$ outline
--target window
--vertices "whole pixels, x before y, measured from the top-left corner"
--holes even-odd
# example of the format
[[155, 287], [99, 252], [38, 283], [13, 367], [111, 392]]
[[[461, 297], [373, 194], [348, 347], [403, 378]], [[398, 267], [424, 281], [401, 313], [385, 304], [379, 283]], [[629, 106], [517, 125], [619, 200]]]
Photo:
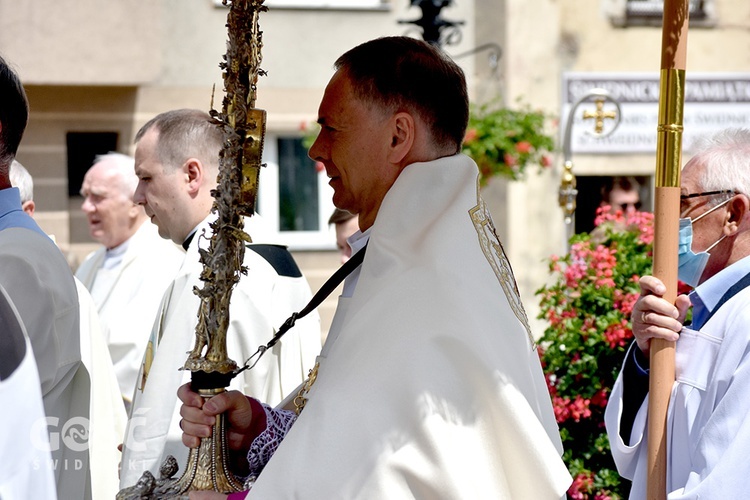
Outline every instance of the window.
[[578, 193], [576, 197], [577, 206], [574, 221], [574, 229], [576, 234], [592, 231], [595, 227], [594, 222], [597, 210], [602, 202], [606, 190], [605, 186], [612, 186], [613, 179], [624, 178], [634, 182], [634, 187], [639, 193], [640, 206], [636, 206], [638, 210], [651, 212], [653, 203], [651, 196], [653, 179], [649, 176], [628, 176], [618, 175], [598, 176], [578, 175], [577, 180]]
[[[662, 26], [663, 0], [603, 0], [603, 6], [605, 11], [613, 24], [617, 26], [626, 26], [645, 25]], [[708, 27], [715, 25], [714, 0], [689, 0], [689, 22], [691, 27], [697, 26]]]
[[301, 137], [277, 136], [267, 133], [265, 140], [264, 161], [266, 165], [260, 172], [257, 211], [270, 231], [274, 241], [288, 246], [294, 250], [318, 250], [335, 248], [335, 230], [327, 226], [327, 222], [334, 209], [332, 202], [333, 191], [328, 184], [328, 179], [324, 172], [319, 172], [314, 162], [307, 157], [307, 149], [303, 146]]
[[91, 166], [96, 156], [117, 151], [118, 132], [69, 132], [66, 134], [67, 154], [68, 180], [68, 194], [70, 197], [79, 196], [80, 190], [85, 174]]
[[301, 140], [296, 138], [278, 138], [278, 160], [279, 177], [278, 181], [279, 215], [279, 231], [315, 231], [319, 230], [318, 211], [319, 202], [318, 198], [317, 173], [313, 162], [308, 158]]
[[[627, 0], [626, 13], [628, 18], [657, 18], [661, 20], [663, 8], [663, 0]], [[689, 16], [690, 20], [702, 19], [706, 17], [705, 4], [705, 0], [689, 0]]]

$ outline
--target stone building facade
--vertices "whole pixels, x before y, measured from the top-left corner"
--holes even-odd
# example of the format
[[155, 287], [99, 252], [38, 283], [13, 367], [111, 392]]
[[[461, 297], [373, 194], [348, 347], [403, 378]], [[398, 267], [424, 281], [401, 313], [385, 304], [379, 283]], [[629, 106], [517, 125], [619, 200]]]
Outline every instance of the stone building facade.
[[[78, 194], [81, 180], [94, 155], [112, 150], [133, 154], [133, 136], [142, 124], [159, 112], [184, 106], [209, 110], [215, 86], [214, 108], [221, 104], [221, 73], [218, 65], [225, 50], [226, 8], [217, 0], [0, 0], [0, 53], [15, 66], [27, 88], [31, 107], [30, 123], [17, 157], [34, 176], [39, 223], [68, 251], [73, 265], [95, 246], [89, 237]], [[315, 171], [302, 145], [303, 128], [315, 122], [317, 106], [337, 56], [353, 45], [382, 35], [418, 34], [415, 26], [401, 21], [420, 18], [420, 11], [407, 0], [266, 0], [269, 11], [260, 16], [263, 35], [263, 68], [269, 73], [260, 79], [257, 106], [268, 111], [265, 160], [258, 209], [282, 242], [291, 245], [315, 288], [338, 264], [333, 233], [326, 223], [332, 208], [326, 176]], [[521, 100], [558, 118], [553, 133], [560, 137], [568, 116], [562, 82], [566, 77], [586, 81], [587, 75], [625, 81], [634, 74], [658, 78], [661, 39], [660, 0], [454, 0], [441, 11], [444, 19], [463, 22], [444, 47], [466, 71], [473, 102], [501, 99], [510, 106]], [[532, 319], [537, 313], [534, 291], [546, 281], [545, 257], [566, 252], [566, 228], [557, 198], [563, 157], [559, 152], [553, 165], [542, 174], [531, 173], [523, 183], [493, 179], [483, 192], [517, 276], [520, 291]], [[691, 0], [691, 25], [688, 44], [688, 82], [693, 72], [725, 83], [724, 75], [740, 89], [745, 78], [750, 79], [750, 3], [745, 0]], [[591, 180], [621, 174], [644, 178], [643, 199], [649, 203], [655, 156], [643, 143], [630, 149], [599, 144], [591, 150], [571, 150], [581, 189], [580, 202], [597, 195]], [[716, 127], [741, 121], [736, 115], [732, 122], [720, 119], [725, 101], [707, 107]], [[655, 124], [644, 118], [639, 131], [656, 136]], [[325, 327], [334, 303], [328, 302], [322, 311]], [[589, 124], [581, 120], [573, 128], [579, 136]], [[500, 58], [493, 60], [494, 46], [500, 47]], [[539, 335], [544, 324], [533, 325]]]

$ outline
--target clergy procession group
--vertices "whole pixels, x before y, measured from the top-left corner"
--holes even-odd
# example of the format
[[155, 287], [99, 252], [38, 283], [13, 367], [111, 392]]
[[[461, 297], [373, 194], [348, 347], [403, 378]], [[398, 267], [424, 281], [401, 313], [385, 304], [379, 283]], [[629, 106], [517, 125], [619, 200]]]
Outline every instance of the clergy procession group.
[[[33, 220], [34, 204], [30, 174], [14, 160], [28, 119], [29, 105], [19, 78], [7, 61], [0, 58], [0, 392], [5, 408], [0, 414], [0, 499], [112, 499], [123, 489], [149, 499], [149, 481], [169, 454], [184, 468], [188, 450], [210, 435], [217, 414], [226, 413], [230, 466], [245, 488], [228, 498], [381, 499], [563, 499], [573, 479], [562, 459], [562, 445], [535, 344], [511, 268], [479, 190], [475, 162], [460, 153], [468, 118], [468, 96], [463, 71], [437, 48], [409, 37], [385, 37], [361, 44], [340, 56], [319, 107], [320, 132], [308, 155], [325, 166], [336, 207], [357, 215], [358, 230], [343, 244], [353, 256], [331, 327], [322, 346], [318, 315], [304, 317], [253, 367], [234, 378], [228, 391], [205, 400], [190, 388], [188, 370], [181, 370], [198, 322], [201, 250], [207, 249], [223, 134], [204, 111], [178, 109], [154, 116], [136, 134], [134, 159], [116, 152], [98, 157], [84, 177], [81, 193], [91, 235], [101, 246], [72, 273], [62, 253]], [[677, 373], [668, 420], [667, 498], [742, 498], [749, 467], [743, 454], [750, 439], [750, 256], [750, 130], [728, 130], [709, 141], [683, 168], [679, 278], [696, 288], [673, 304], [662, 298], [666, 287], [654, 276], [641, 277], [642, 292], [631, 313], [634, 338], [607, 409], [606, 424], [619, 474], [633, 481], [631, 498], [645, 498], [649, 345], [652, 337], [677, 341]], [[251, 239], [242, 264], [248, 269], [231, 294], [228, 356], [241, 362], [270, 340], [289, 315], [304, 308], [313, 294], [288, 251], [268, 240], [258, 216], [245, 224]], [[227, 498], [217, 492], [191, 492], [189, 498]], [[692, 325], [682, 324], [692, 304]]]

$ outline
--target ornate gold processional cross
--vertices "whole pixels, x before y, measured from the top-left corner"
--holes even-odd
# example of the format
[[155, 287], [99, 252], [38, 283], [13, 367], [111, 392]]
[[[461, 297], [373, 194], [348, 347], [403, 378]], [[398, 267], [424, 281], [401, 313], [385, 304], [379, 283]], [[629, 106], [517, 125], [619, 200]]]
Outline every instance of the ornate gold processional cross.
[[[203, 289], [195, 291], [201, 299], [195, 345], [183, 367], [192, 371], [192, 388], [207, 398], [224, 391], [237, 367], [236, 363], [228, 358], [226, 338], [229, 321], [229, 304], [232, 290], [246, 270], [243, 266], [245, 244], [251, 240], [243, 230], [243, 216], [252, 216], [255, 210], [259, 172], [264, 140], [266, 112], [255, 108], [257, 81], [262, 72], [260, 68], [262, 37], [258, 22], [259, 13], [266, 10], [262, 0], [232, 0], [227, 20], [228, 36], [227, 52], [222, 63], [225, 94], [221, 114], [212, 110], [211, 114], [225, 133], [225, 142], [220, 153], [220, 165], [217, 189], [213, 193], [215, 199], [213, 210], [219, 214], [212, 226], [209, 249], [201, 252]], [[228, 469], [224, 423], [222, 415], [215, 424], [212, 438], [202, 439], [199, 449], [191, 449], [186, 469], [178, 484], [178, 491], [197, 490], [212, 490], [226, 493], [243, 490], [242, 485]]]
[[[193, 290], [201, 298], [195, 344], [183, 367], [192, 371], [192, 388], [206, 399], [224, 391], [238, 368], [237, 363], [228, 358], [226, 338], [229, 321], [229, 306], [232, 290], [246, 270], [243, 266], [245, 246], [251, 239], [243, 229], [243, 217], [254, 214], [264, 138], [266, 115], [265, 110], [255, 109], [257, 80], [264, 72], [260, 69], [262, 37], [258, 22], [259, 14], [267, 10], [262, 0], [223, 0], [223, 4], [229, 6], [227, 21], [228, 34], [227, 51], [221, 64], [225, 92], [220, 113], [212, 109], [210, 113], [226, 137], [220, 154], [218, 186], [212, 193], [215, 199], [212, 210], [218, 214], [216, 221], [211, 224], [212, 235], [196, 235], [211, 238], [208, 250], [200, 250], [203, 288]], [[117, 499], [170, 499], [187, 498], [187, 491], [214, 491], [226, 493], [244, 490], [244, 484], [229, 471], [226, 442], [224, 414], [216, 419], [212, 437], [202, 439], [199, 448], [191, 449], [185, 470], [179, 479], [172, 479], [178, 468], [175, 459], [170, 456], [161, 467], [159, 480], [147, 472], [134, 487], [123, 490], [117, 495]]]

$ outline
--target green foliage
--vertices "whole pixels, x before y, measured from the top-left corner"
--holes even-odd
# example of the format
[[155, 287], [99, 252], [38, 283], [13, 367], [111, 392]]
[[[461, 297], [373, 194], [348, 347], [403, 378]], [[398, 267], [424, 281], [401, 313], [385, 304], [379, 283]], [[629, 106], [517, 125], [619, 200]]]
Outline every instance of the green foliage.
[[555, 145], [553, 137], [546, 132], [548, 118], [542, 111], [534, 111], [523, 105], [518, 109], [512, 109], [492, 104], [477, 107], [472, 106], [466, 135], [463, 146], [463, 152], [475, 160], [479, 167], [483, 184], [493, 176], [501, 175], [513, 180], [523, 180], [528, 165], [535, 164], [541, 169], [551, 166], [552, 161], [550, 155]]

